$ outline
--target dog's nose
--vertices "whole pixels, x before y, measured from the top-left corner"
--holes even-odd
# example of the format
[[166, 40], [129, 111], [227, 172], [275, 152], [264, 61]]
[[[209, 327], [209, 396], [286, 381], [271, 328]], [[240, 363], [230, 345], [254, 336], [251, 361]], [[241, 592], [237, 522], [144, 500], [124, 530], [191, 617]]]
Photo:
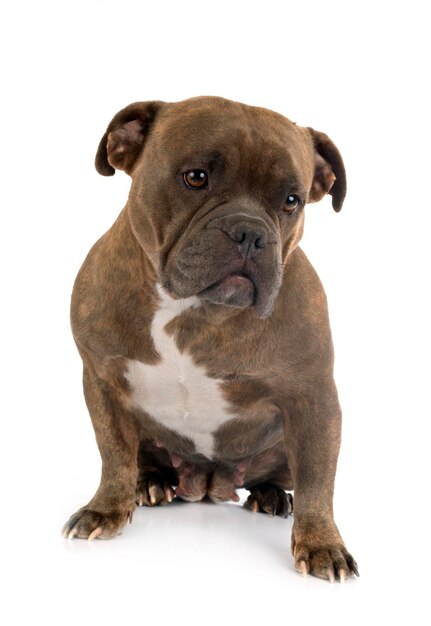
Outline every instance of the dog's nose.
[[265, 229], [256, 224], [252, 225], [246, 222], [242, 221], [229, 226], [225, 231], [231, 240], [237, 243], [239, 251], [244, 258], [253, 258], [266, 246], [267, 240], [267, 234]]

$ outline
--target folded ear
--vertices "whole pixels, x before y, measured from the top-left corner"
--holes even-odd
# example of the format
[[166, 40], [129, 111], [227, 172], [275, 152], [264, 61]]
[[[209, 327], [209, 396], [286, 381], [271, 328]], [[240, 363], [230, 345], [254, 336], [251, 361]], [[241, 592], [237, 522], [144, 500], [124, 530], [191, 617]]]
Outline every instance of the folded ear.
[[100, 175], [111, 176], [115, 174], [115, 169], [123, 170], [130, 174], [143, 147], [146, 135], [159, 110], [165, 104], [160, 101], [150, 101], [131, 104], [117, 113], [111, 121], [99, 144], [95, 161], [95, 166]]
[[336, 212], [341, 210], [346, 193], [347, 186], [346, 179], [346, 174], [343, 161], [340, 152], [330, 138], [324, 133], [308, 128], [311, 135], [315, 151], [315, 169], [313, 182], [309, 198], [309, 202], [318, 202], [325, 194], [329, 193], [332, 197], [332, 206]]

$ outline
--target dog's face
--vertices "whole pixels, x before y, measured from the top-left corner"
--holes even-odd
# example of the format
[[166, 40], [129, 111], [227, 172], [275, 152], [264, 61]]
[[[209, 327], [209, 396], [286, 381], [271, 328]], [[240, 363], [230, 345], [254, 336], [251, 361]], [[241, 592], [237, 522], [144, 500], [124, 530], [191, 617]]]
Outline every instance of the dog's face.
[[345, 173], [340, 153], [328, 137], [311, 129], [298, 127], [283, 116], [265, 109], [248, 106], [219, 98], [202, 97], [172, 104], [153, 102], [132, 104], [115, 116], [101, 141], [96, 159], [96, 167], [101, 174], [112, 175], [116, 169], [123, 169], [133, 177], [128, 206], [131, 224], [136, 237], [154, 265], [162, 285], [175, 297], [199, 296], [215, 303], [242, 308], [254, 305], [257, 316], [266, 317], [271, 313], [281, 284], [283, 265], [287, 256], [297, 246], [302, 234], [305, 204], [319, 200], [327, 193], [331, 193], [335, 210], [340, 210], [345, 194]]

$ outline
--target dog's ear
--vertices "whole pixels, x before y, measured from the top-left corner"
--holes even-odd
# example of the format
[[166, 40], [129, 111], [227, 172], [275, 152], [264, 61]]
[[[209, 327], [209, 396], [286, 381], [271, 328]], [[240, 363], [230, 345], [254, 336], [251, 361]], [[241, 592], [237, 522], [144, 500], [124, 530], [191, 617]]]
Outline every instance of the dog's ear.
[[332, 206], [336, 212], [341, 210], [347, 189], [346, 174], [342, 157], [338, 149], [329, 137], [324, 133], [308, 128], [313, 142], [315, 153], [315, 169], [313, 182], [309, 198], [309, 202], [317, 202], [328, 193], [332, 196]]
[[130, 174], [144, 144], [146, 135], [158, 112], [165, 103], [159, 101], [133, 103], [120, 111], [114, 116], [101, 140], [96, 154], [95, 165], [98, 172], [105, 176], [111, 176], [115, 174], [115, 169], [123, 170]]

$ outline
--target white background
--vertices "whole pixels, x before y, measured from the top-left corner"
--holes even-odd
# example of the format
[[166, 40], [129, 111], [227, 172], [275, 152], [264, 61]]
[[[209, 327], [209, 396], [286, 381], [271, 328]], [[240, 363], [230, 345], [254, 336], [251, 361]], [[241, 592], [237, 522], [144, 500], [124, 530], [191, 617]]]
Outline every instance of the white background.
[[[429, 418], [430, 146], [429, 118], [430, 46], [426, 2], [316, 2], [302, 1], [132, 2], [128, 1], [46, 2], [3, 3], [0, 17], [1, 73], [1, 345], [2, 349], [1, 524], [2, 621], [6, 624], [148, 623], [163, 624], [299, 623], [304, 624], [424, 623], [429, 616], [425, 593], [429, 585]], [[99, 177], [92, 165], [98, 142], [112, 116], [131, 101], [153, 99], [172, 101], [203, 94], [221, 96], [277, 110], [298, 123], [324, 131], [337, 143], [347, 166], [349, 191], [343, 212], [335, 215], [328, 199], [308, 207], [303, 246], [321, 276], [328, 295], [336, 354], [336, 376], [344, 412], [343, 442], [336, 484], [335, 516], [345, 541], [359, 563], [362, 578], [334, 585], [295, 573], [290, 548], [291, 521], [250, 514], [237, 505], [174, 504], [163, 509], [140, 509], [121, 537], [109, 542], [63, 541], [59, 531], [68, 516], [92, 496], [99, 479], [99, 457], [81, 391], [81, 364], [69, 330], [68, 309], [73, 279], [90, 246], [112, 223], [127, 199], [129, 179], [120, 172], [113, 178]]]

